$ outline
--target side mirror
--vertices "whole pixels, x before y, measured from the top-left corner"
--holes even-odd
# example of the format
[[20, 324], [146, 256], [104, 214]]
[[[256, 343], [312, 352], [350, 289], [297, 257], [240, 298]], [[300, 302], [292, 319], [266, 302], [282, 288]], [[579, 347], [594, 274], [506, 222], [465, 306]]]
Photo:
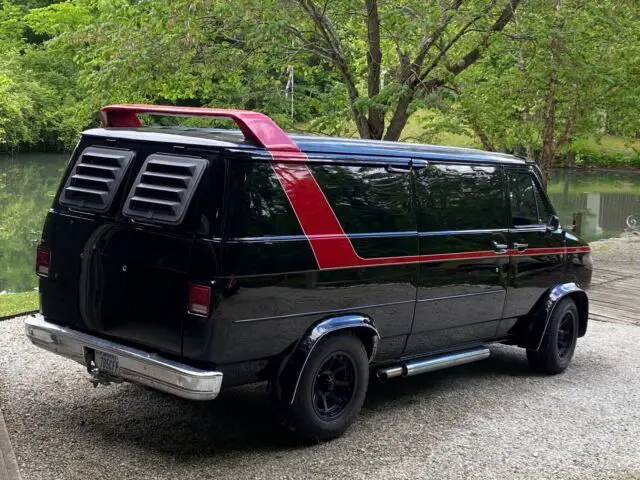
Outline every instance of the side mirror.
[[560, 226], [560, 220], [558, 216], [556, 215], [550, 215], [547, 221], [547, 230], [552, 232], [558, 230]]

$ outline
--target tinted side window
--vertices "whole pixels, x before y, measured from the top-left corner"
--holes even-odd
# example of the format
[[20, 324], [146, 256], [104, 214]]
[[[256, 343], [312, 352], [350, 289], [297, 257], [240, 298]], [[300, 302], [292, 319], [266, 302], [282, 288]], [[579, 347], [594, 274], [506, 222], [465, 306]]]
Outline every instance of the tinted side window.
[[540, 224], [547, 222], [551, 214], [553, 213], [540, 185], [537, 181], [534, 180], [535, 189], [534, 189], [539, 218], [538, 219]]
[[265, 162], [230, 161], [229, 191], [227, 216], [227, 236], [232, 237], [247, 237], [270, 236], [299, 235], [303, 234], [293, 210], [270, 164]]
[[454, 164], [430, 164], [425, 168], [417, 171], [416, 193], [419, 206], [418, 220], [421, 231], [471, 230], [505, 228], [506, 212], [501, 168], [497, 166], [477, 166]]
[[536, 200], [536, 195], [532, 175], [528, 172], [511, 170], [508, 172], [509, 182], [509, 195], [512, 219], [513, 226], [536, 225], [540, 223]]
[[316, 179], [333, 209], [346, 234], [355, 233], [395, 232], [415, 231], [416, 227], [411, 202], [411, 191], [410, 172], [389, 172], [385, 167], [371, 166], [313, 165], [311, 168]]

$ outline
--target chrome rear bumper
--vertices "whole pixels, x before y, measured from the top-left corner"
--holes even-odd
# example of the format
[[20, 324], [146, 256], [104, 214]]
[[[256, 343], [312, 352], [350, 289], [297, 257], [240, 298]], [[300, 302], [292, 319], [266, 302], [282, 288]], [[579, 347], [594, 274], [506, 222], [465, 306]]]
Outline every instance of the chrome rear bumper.
[[143, 385], [191, 400], [210, 400], [216, 398], [221, 388], [223, 377], [222, 372], [202, 370], [163, 358], [161, 356], [125, 346], [48, 322], [39, 314], [25, 320], [26, 335], [33, 344], [86, 366], [87, 353], [95, 350], [114, 355], [118, 358], [118, 367], [115, 376], [124, 380]]

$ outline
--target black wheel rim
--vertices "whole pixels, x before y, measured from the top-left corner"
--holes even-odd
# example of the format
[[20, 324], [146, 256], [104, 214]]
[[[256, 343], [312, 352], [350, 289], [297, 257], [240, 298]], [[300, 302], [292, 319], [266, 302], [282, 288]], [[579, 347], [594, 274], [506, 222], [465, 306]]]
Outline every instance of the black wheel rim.
[[339, 416], [346, 408], [353, 397], [356, 384], [356, 372], [353, 360], [347, 354], [340, 352], [336, 352], [326, 359], [317, 372], [313, 387], [313, 404], [317, 415], [324, 420], [332, 420]]
[[558, 354], [560, 359], [564, 359], [571, 354], [573, 346], [575, 330], [575, 323], [573, 314], [570, 312], [566, 312], [559, 323], [559, 327], [557, 341]]

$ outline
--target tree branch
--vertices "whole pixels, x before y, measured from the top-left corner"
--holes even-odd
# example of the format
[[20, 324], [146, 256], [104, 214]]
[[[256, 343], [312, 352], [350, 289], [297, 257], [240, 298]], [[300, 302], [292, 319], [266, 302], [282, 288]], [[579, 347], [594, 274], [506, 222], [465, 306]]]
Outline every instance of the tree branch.
[[328, 50], [324, 48], [319, 44], [309, 40], [305, 34], [293, 26], [289, 26], [285, 29], [301, 41], [303, 46], [306, 50], [310, 52], [318, 55], [326, 59], [326, 60], [333, 61], [333, 52]]
[[440, 61], [460, 38], [469, 31], [470, 27], [478, 21], [483, 15], [478, 15], [466, 24], [451, 38], [449, 42], [441, 48], [437, 56], [433, 60], [427, 69], [420, 75], [419, 80], [422, 81], [433, 71]]
[[513, 17], [517, 7], [523, 0], [509, 0], [509, 1], [502, 11], [499, 17], [486, 34], [485, 34], [476, 47], [471, 50], [456, 64], [449, 68], [449, 70], [453, 75], [457, 75], [465, 70], [479, 59], [483, 50], [488, 46], [494, 33], [502, 31]]
[[[397, 140], [407, 122], [409, 115], [409, 108], [417, 92], [431, 93], [446, 83], [447, 79], [443, 77], [437, 77], [427, 80], [427, 75], [421, 75], [411, 79], [410, 74], [400, 79], [408, 88], [400, 98], [385, 134], [385, 140]], [[468, 52], [456, 65], [446, 67], [455, 77], [476, 62], [480, 57], [483, 51], [490, 43], [493, 34], [502, 31], [512, 18], [518, 5], [523, 1], [521, 0], [509, 0], [498, 18], [473, 49]], [[466, 25], [454, 37], [455, 41], [444, 48], [448, 50], [470, 27]], [[441, 31], [438, 37], [423, 43], [423, 47], [428, 46], [427, 51], [438, 39], [442, 35]], [[428, 70], [428, 74], [432, 71], [444, 55], [438, 55]], [[437, 31], [444, 30], [451, 20], [446, 17], [441, 23], [442, 29], [438, 28]], [[417, 64], [414, 62], [413, 67]], [[454, 3], [454, 7], [458, 4]]]
[[444, 11], [449, 13], [444, 14], [439, 24], [436, 28], [435, 31], [430, 34], [426, 34], [423, 38], [417, 55], [413, 63], [413, 67], [417, 72], [421, 69], [427, 54], [434, 44], [438, 41], [453, 18], [455, 12], [459, 9], [463, 2], [463, 0], [455, 0], [453, 4], [447, 9]]
[[[370, 99], [376, 96], [380, 93], [380, 80], [382, 56], [380, 41], [380, 23], [377, 0], [365, 0], [368, 45], [367, 60], [368, 68], [367, 77], [368, 95]], [[368, 121], [371, 138], [377, 139], [381, 139], [384, 128], [384, 112], [373, 106], [369, 108]]]
[[301, 7], [314, 23], [320, 34], [323, 38], [331, 55], [331, 60], [334, 64], [342, 76], [346, 86], [352, 110], [360, 136], [364, 138], [370, 138], [369, 126], [366, 119], [355, 105], [359, 95], [354, 77], [343, 52], [341, 43], [335, 29], [326, 16], [324, 8], [320, 12], [312, 0], [297, 0]]

